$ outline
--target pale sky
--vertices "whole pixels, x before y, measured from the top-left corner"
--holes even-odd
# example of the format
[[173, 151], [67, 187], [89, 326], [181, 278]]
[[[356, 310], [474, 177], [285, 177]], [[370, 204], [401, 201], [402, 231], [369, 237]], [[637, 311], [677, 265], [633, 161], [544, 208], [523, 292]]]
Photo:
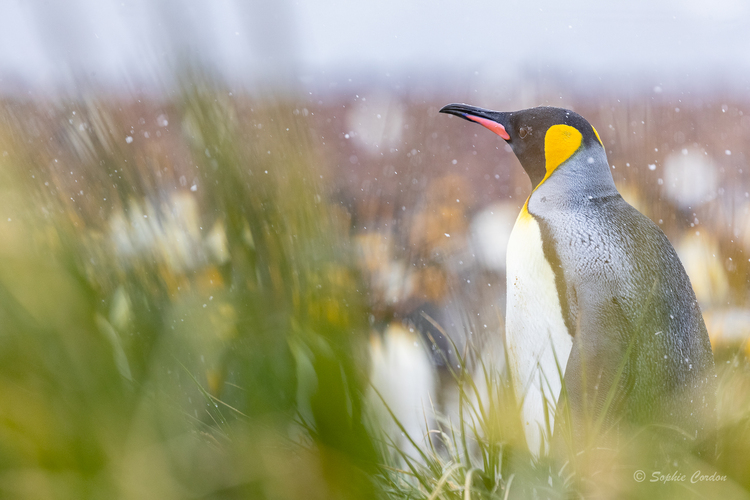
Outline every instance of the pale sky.
[[3, 14], [0, 18], [0, 82], [6, 91], [64, 86], [84, 76], [106, 85], [150, 85], [167, 80], [172, 68], [182, 60], [199, 61], [233, 81], [249, 84], [274, 78], [304, 80], [312, 75], [319, 81], [327, 74], [350, 72], [416, 74], [450, 78], [461, 72], [479, 71], [494, 78], [511, 77], [525, 68], [554, 70], [574, 76], [660, 78], [704, 79], [746, 85], [750, 72], [750, 3], [743, 0], [635, 0], [611, 2], [583, 0], [502, 1], [380, 0], [373, 2], [330, 0], [3, 0]]

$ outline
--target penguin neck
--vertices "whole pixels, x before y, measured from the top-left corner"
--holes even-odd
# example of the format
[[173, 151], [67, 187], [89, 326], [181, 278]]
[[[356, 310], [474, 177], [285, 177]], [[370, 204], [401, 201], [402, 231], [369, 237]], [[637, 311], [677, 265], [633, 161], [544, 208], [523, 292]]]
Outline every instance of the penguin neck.
[[529, 198], [528, 209], [532, 215], [541, 215], [551, 210], [555, 210], [585, 206], [593, 199], [618, 195], [605, 153], [601, 148], [585, 148], [575, 154], [556, 169], [549, 177], [534, 188]]

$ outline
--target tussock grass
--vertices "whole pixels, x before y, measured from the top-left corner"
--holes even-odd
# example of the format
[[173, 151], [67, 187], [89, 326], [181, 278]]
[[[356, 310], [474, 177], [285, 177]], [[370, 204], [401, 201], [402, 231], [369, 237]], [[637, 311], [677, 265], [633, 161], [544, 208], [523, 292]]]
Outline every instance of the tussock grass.
[[[533, 456], [526, 447], [518, 406], [507, 378], [470, 351], [453, 372], [459, 398], [457, 417], [426, 409], [424, 436], [406, 436], [411, 447], [400, 450], [369, 416], [363, 396], [368, 388], [367, 336], [372, 309], [351, 248], [349, 214], [332, 200], [320, 176], [326, 159], [307, 116], [295, 103], [235, 96], [219, 84], [196, 76], [184, 80], [181, 93], [168, 101], [134, 106], [91, 98], [51, 103], [4, 102], [0, 124], [0, 389], [0, 496], [11, 498], [324, 498], [476, 499], [602, 497], [682, 498], [691, 494], [742, 496], [750, 486], [750, 366], [742, 354], [719, 352], [719, 457], [709, 464], [687, 454], [662, 471], [717, 470], [728, 479], [719, 483], [651, 483], [653, 442], [641, 436], [619, 436], [619, 443], [602, 443], [584, 458]], [[649, 476], [643, 484], [633, 481], [634, 467], [640, 464]]]

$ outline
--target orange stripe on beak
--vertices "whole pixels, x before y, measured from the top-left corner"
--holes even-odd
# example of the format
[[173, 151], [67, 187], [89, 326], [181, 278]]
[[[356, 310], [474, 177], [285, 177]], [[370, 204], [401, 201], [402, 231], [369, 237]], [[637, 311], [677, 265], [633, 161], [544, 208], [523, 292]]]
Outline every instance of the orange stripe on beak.
[[510, 140], [510, 137], [506, 130], [504, 126], [494, 121], [489, 119], [476, 116], [469, 114], [464, 114], [465, 118], [469, 120], [473, 121], [485, 127], [491, 131], [495, 133], [501, 137], [506, 140]]

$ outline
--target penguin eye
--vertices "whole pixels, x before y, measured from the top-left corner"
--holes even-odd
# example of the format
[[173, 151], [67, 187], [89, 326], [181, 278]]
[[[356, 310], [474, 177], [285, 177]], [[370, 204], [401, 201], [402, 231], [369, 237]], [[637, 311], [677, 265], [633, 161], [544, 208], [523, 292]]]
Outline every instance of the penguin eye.
[[522, 139], [524, 138], [531, 133], [532, 130], [530, 126], [524, 126], [519, 129], [519, 135]]

